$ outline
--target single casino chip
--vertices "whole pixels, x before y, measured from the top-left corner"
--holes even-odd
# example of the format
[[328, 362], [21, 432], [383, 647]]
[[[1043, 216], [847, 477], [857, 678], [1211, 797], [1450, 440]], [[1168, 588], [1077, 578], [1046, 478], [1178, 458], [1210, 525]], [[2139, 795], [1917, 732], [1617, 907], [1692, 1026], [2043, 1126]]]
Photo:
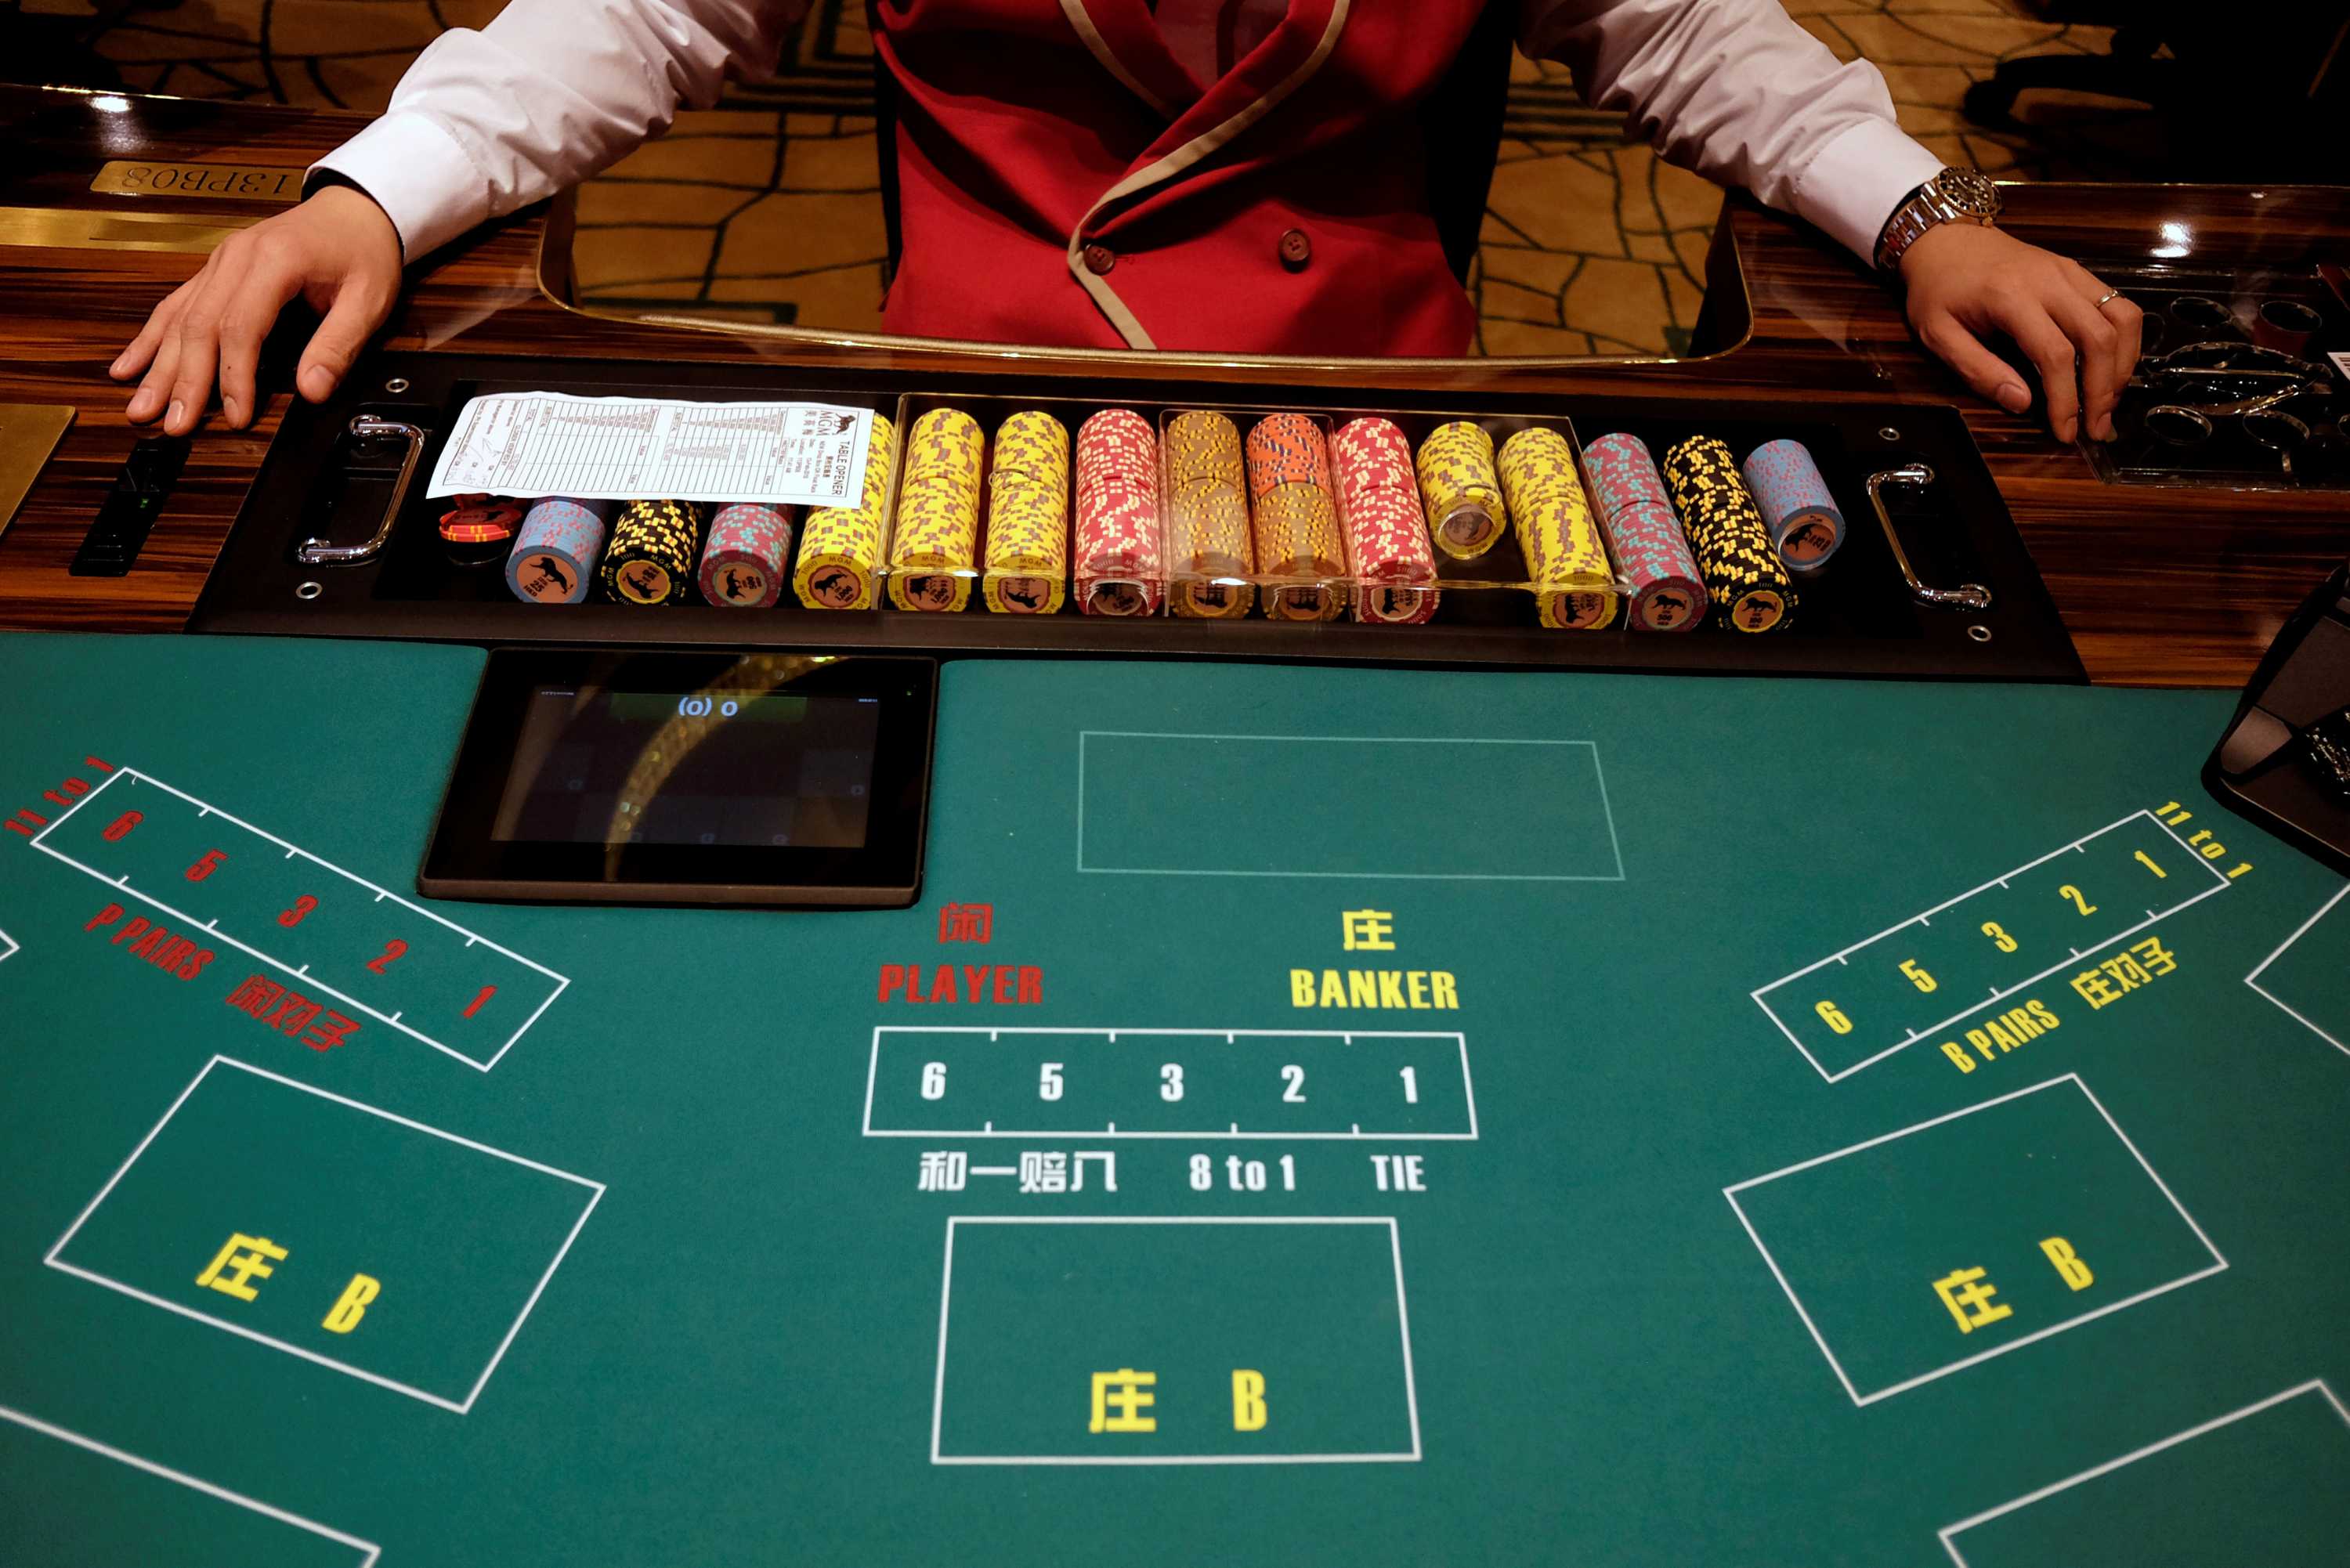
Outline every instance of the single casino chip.
[[551, 497], [535, 501], [525, 513], [505, 566], [506, 584], [516, 597], [527, 603], [572, 604], [585, 601], [601, 557], [614, 504], [608, 501]]
[[695, 577], [703, 599], [713, 606], [764, 609], [776, 604], [786, 578], [794, 531], [794, 507], [740, 503], [721, 506], [712, 517]]
[[1772, 542], [1789, 570], [1799, 575], [1821, 570], [1844, 540], [1846, 524], [1810, 452], [1803, 444], [1788, 438], [1764, 442], [1749, 454], [1741, 472], [1760, 509]]
[[1227, 619], [1246, 615], [1255, 602], [1254, 566], [1243, 445], [1237, 426], [1222, 413], [1194, 410], [1176, 414], [1167, 424], [1161, 445], [1165, 479], [1165, 531], [1169, 606], [1180, 616]]
[[866, 469], [858, 505], [852, 508], [824, 508], [810, 512], [803, 522], [798, 556], [793, 577], [794, 595], [804, 607], [818, 609], [864, 610], [875, 606], [874, 586], [879, 576], [896, 434], [890, 421], [877, 414], [873, 419]]
[[1648, 447], [1634, 435], [1616, 432], [1586, 443], [1582, 453], [1592, 493], [1628, 595], [1627, 620], [1637, 630], [1689, 630], [1702, 622], [1709, 602], [1704, 578]]
[[975, 571], [986, 439], [975, 421], [959, 410], [941, 407], [920, 415], [910, 430], [895, 511], [885, 579], [890, 602], [901, 610], [958, 612], [968, 604]]
[[1466, 421], [1439, 425], [1421, 444], [1416, 458], [1416, 475], [1422, 496], [1428, 526], [1436, 547], [1455, 559], [1475, 559], [1492, 548], [1509, 524], [1504, 497], [1495, 470], [1495, 452], [1491, 436], [1481, 426]]
[[1339, 428], [1329, 440], [1334, 492], [1355, 580], [1351, 596], [1357, 621], [1415, 625], [1431, 618], [1439, 605], [1434, 562], [1410, 445], [1399, 428], [1385, 419], [1365, 416]]
[[1496, 460], [1501, 482], [1526, 568], [1526, 586], [1534, 592], [1538, 624], [1557, 629], [1597, 629], [1613, 623], [1620, 600], [1597, 521], [1576, 472], [1570, 445], [1558, 431], [1538, 426], [1523, 429], [1505, 441]]
[[442, 539], [452, 545], [475, 545], [512, 540], [525, 513], [522, 502], [477, 493], [451, 497], [452, 508], [442, 514], [438, 525]]
[[606, 596], [619, 603], [660, 607], [682, 601], [693, 582], [702, 524], [702, 509], [691, 502], [643, 500], [629, 503], [614, 520], [598, 576]]
[[1730, 448], [1715, 437], [1693, 436], [1675, 444], [1667, 453], [1661, 470], [1704, 579], [1716, 618], [1735, 630], [1759, 633], [1784, 628], [1795, 608], [1796, 597], [1786, 568], [1772, 545], [1761, 511], [1742, 482]]

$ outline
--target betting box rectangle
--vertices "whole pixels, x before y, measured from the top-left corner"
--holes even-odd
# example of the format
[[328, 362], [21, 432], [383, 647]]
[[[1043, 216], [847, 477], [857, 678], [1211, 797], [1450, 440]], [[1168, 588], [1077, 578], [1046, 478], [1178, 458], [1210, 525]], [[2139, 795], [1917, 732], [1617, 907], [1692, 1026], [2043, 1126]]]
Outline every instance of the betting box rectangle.
[[2348, 887], [2334, 895], [2246, 976], [2246, 984], [2339, 1052], [2350, 1056], [2350, 1012], [2342, 1004], [2339, 979], [2350, 959], [2350, 913], [2341, 909]]
[[2028, 988], [2093, 962], [2095, 955], [2229, 888], [2230, 878], [2150, 812], [2141, 809], [1752, 992], [1755, 1002], [1825, 1081], [1835, 1083], [1989, 1009], [2022, 1001]]
[[1726, 1199], [1853, 1402], [1865, 1406], [2221, 1272], [2228, 1263], [2147, 1159], [2076, 1075], [2068, 1075], [1725, 1188]]
[[1095, 1217], [957, 1216], [947, 1222], [931, 1456], [937, 1465], [1132, 1465], [1391, 1462], [1418, 1460], [1420, 1446], [1403, 1267], [1392, 1218]]
[[168, 1563], [177, 1568], [373, 1568], [380, 1552], [376, 1544], [17, 1410], [0, 1406], [0, 1563], [31, 1564], [135, 1564], [164, 1561], [157, 1543], [169, 1542]]
[[491, 1070], [568, 986], [567, 978], [423, 907], [135, 768], [121, 766], [33, 838], [32, 846], [98, 881], [119, 913], [154, 914], [173, 931], [207, 948], [234, 950], [277, 971], [288, 989], [398, 1032], [481, 1071]]
[[214, 1055], [50, 1250], [47, 1264], [138, 1300], [462, 1414], [471, 1408], [603, 1194], [603, 1185], [227, 1058]]
[[[1078, 734], [1076, 870], [1088, 873], [1495, 881], [1622, 881], [1625, 875], [1596, 742], [1577, 740], [1249, 735], [1086, 731]], [[1333, 780], [1361, 779], [1376, 808], [1348, 811]], [[1513, 832], [1496, 835], [1480, 802], [1511, 801]]]
[[1941, 1529], [1938, 1534], [1956, 1568], [2063, 1568], [2089, 1560], [2141, 1568], [2207, 1568], [2210, 1565], [2339, 1563], [2350, 1541], [2350, 1411], [2323, 1380], [2313, 1379], [2074, 1474]]
[[1466, 1036], [1459, 1032], [1234, 1030], [883, 1025], [874, 1029], [863, 1127], [865, 1137], [1162, 1138], [1468, 1141], [1479, 1136]]

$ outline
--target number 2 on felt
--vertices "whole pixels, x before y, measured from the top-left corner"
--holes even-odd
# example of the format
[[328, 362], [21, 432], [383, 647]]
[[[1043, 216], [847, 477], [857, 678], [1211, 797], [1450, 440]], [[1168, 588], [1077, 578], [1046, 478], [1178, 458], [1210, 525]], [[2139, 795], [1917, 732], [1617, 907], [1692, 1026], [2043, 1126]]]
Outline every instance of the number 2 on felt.
[[2085, 917], [2095, 913], [2097, 907], [2086, 902], [2080, 889], [2070, 884], [2061, 886], [2059, 891], [2061, 897], [2072, 902], [2079, 914]]
[[386, 943], [383, 953], [366, 966], [370, 971], [381, 974], [386, 972], [390, 964], [402, 956], [408, 950], [408, 945], [403, 940], [392, 939]]

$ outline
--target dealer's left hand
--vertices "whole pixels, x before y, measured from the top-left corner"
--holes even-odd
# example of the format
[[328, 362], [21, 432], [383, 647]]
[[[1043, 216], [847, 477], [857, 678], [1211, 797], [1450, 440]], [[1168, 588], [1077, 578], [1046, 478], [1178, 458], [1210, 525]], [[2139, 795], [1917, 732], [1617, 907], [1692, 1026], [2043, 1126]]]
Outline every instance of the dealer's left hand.
[[2004, 333], [2039, 369], [2050, 428], [2058, 440], [2070, 442], [2083, 428], [2093, 440], [2112, 440], [2114, 411], [2141, 350], [2141, 312], [2079, 265], [1992, 227], [1945, 222], [1918, 237], [1899, 262], [1908, 321], [1920, 342], [1958, 371], [1978, 393], [2017, 414], [2029, 408], [2030, 392], [2013, 369], [1985, 347], [1982, 338], [1991, 331]]

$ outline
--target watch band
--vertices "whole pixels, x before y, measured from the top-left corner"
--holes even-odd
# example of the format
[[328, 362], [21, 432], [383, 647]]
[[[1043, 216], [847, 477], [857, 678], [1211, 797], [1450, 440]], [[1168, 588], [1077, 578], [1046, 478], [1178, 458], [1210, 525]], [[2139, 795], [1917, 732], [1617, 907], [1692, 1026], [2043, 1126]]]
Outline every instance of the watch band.
[[1903, 254], [1924, 234], [1944, 223], [1965, 221], [1989, 225], [1997, 215], [2002, 204], [1993, 183], [1977, 171], [1946, 168], [1908, 193], [1895, 208], [1880, 232], [1872, 258], [1878, 269], [1896, 274]]

